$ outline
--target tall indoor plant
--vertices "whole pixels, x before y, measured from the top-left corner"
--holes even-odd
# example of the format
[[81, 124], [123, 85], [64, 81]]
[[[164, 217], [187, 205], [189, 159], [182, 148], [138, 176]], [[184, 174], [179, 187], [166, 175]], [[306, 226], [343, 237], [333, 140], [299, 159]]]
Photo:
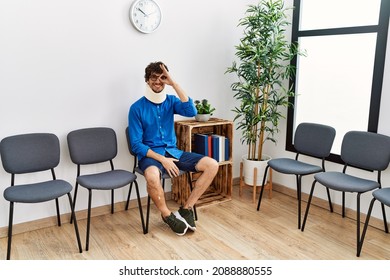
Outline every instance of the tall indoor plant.
[[243, 27], [243, 36], [236, 47], [236, 56], [239, 62], [233, 62], [226, 72], [236, 74], [239, 80], [231, 85], [235, 98], [241, 103], [234, 108], [235, 116], [234, 121], [238, 121], [237, 128], [242, 131], [242, 142], [248, 145], [247, 159], [261, 161], [263, 157], [263, 145], [266, 140], [276, 142], [274, 136], [278, 130], [279, 120], [283, 117], [282, 108], [290, 105], [289, 97], [293, 96], [293, 88], [288, 86], [289, 79], [294, 73], [294, 68], [290, 63], [298, 53], [297, 43], [291, 43], [286, 37], [285, 31], [290, 22], [288, 18], [288, 9], [284, 7], [284, 0], [261, 0], [257, 5], [249, 5], [244, 17], [239, 22], [239, 26]]

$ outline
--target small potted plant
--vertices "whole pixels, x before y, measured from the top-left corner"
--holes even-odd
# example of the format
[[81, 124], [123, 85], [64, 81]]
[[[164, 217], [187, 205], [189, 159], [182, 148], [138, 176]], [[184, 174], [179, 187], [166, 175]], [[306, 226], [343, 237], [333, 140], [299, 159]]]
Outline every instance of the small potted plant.
[[209, 120], [210, 117], [215, 110], [215, 108], [211, 106], [211, 105], [206, 98], [201, 101], [197, 100], [194, 101], [195, 106], [197, 110], [197, 114], [195, 117], [196, 120], [201, 122], [205, 122]]

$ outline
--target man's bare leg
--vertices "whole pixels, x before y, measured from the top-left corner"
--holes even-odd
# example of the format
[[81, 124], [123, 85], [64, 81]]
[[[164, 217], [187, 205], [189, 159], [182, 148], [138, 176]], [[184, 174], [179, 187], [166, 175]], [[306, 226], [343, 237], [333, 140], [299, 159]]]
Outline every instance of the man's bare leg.
[[158, 168], [154, 166], [151, 166], [146, 169], [144, 173], [147, 184], [147, 191], [152, 200], [158, 209], [161, 213], [162, 216], [165, 217], [170, 216], [171, 212], [167, 206], [166, 203], [164, 190], [163, 190], [160, 177], [160, 172]]
[[188, 229], [188, 225], [184, 222], [176, 217], [169, 209], [166, 204], [165, 196], [164, 191], [161, 184], [160, 173], [159, 169], [155, 166], [151, 166], [146, 169], [144, 173], [147, 183], [147, 190], [149, 195], [153, 201], [160, 212], [164, 222], [169, 225], [172, 230], [178, 235], [184, 235]]
[[218, 171], [219, 166], [217, 161], [209, 157], [203, 157], [198, 163], [196, 167], [198, 171], [203, 172], [196, 181], [195, 186], [192, 191], [189, 197], [183, 206], [184, 209], [188, 209], [193, 207], [203, 193], [205, 192], [212, 182]]

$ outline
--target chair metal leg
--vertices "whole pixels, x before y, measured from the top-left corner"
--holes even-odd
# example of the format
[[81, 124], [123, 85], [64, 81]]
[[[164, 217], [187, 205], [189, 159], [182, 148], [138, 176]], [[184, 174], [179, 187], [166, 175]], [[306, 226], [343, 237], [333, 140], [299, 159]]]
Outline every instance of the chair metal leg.
[[357, 256], [359, 252], [360, 240], [360, 199], [361, 193], [358, 193], [357, 196], [357, 211], [356, 209], [357, 215], [356, 220], [357, 224], [357, 228], [356, 235], [357, 236], [356, 240]]
[[142, 226], [143, 231], [144, 235], [146, 232], [146, 228], [144, 219], [143, 214], [142, 205], [140, 197], [139, 190], [138, 182], [135, 179], [135, 181], [130, 183], [129, 190], [127, 198], [125, 210], [128, 210], [131, 194], [133, 183], [135, 183], [136, 195], [137, 195], [138, 207], [139, 209]]
[[111, 192], [111, 214], [115, 213], [114, 212], [114, 189], [112, 189]]
[[[79, 252], [82, 253], [82, 247], [79, 232], [77, 222], [75, 215], [75, 212], [72, 210], [71, 211], [71, 217], [72, 215], [75, 230], [77, 241], [79, 249]], [[68, 197], [71, 209], [72, 209], [72, 205], [73, 205], [71, 195], [72, 194], [68, 193]]]
[[376, 200], [376, 198], [373, 198], [371, 201], [368, 212], [366, 218], [366, 219], [363, 230], [362, 235], [359, 242], [358, 247], [357, 253], [357, 257], [359, 257], [363, 246], [363, 244], [365, 237], [366, 233], [369, 223], [370, 218], [374, 203]]
[[193, 208], [194, 216], [195, 221], [197, 221], [198, 220], [196, 207], [195, 204]]
[[[187, 175], [188, 179], [188, 183], [190, 188], [191, 193], [193, 189], [191, 174], [189, 172]], [[198, 220], [197, 216], [196, 205], [193, 205], [193, 209], [194, 215], [195, 220]]]
[[257, 210], [258, 211], [259, 211], [262, 197], [264, 189], [266, 177], [267, 171], [268, 173], [269, 165], [267, 165], [265, 169], [264, 175], [263, 178], [262, 186], [259, 197], [258, 201]]
[[128, 194], [125, 208], [126, 212], [128, 210], [130, 198], [132, 189], [133, 182], [131, 182], [130, 185]]
[[[76, 181], [74, 196], [72, 208], [72, 211], [75, 211], [76, 200], [77, 198], [78, 188], [78, 184]], [[72, 224], [73, 220], [73, 219], [72, 215], [70, 219], [70, 224]]]
[[309, 211], [310, 205], [311, 205], [311, 201], [313, 196], [315, 185], [317, 181], [315, 179], [312, 184], [312, 185], [308, 201], [305, 213], [304, 219], [301, 227], [301, 231], [303, 232], [304, 230]]
[[[143, 231], [145, 234], [146, 229], [145, 227], [145, 223], [143, 215], [141, 199], [140, 198], [139, 189], [137, 181], [134, 181], [135, 185], [136, 193], [137, 195], [138, 205], [141, 221]], [[131, 185], [130, 188], [129, 195], [131, 191]], [[132, 183], [131, 184], [132, 186]]]
[[90, 250], [89, 249], [89, 242], [90, 228], [91, 212], [91, 208], [92, 194], [92, 190], [89, 189], [88, 191], [89, 191], [88, 208], [87, 226], [86, 241], [86, 251]]
[[57, 197], [55, 200], [56, 208], [57, 218], [57, 222], [58, 226], [61, 226], [60, 209], [59, 211], [59, 201]]
[[302, 228], [301, 227], [301, 187], [302, 175], [298, 175], [300, 176], [297, 176], [297, 189], [298, 205], [298, 229]]
[[146, 220], [146, 224], [144, 232], [144, 234], [147, 234], [148, 232], [149, 223], [150, 209], [150, 203], [151, 199], [149, 195], [148, 194], [147, 205]]
[[342, 192], [342, 216], [344, 219], [345, 215], [345, 192]]
[[10, 202], [9, 215], [8, 235], [7, 253], [7, 255], [6, 259], [9, 260], [10, 260], [11, 251], [12, 235], [13, 218], [14, 206], [14, 202]]
[[330, 212], [333, 212], [333, 206], [331, 201], [330, 192], [329, 188], [326, 188], [328, 199], [329, 204]]
[[381, 204], [382, 212], [383, 217], [384, 227], [386, 233], [390, 233], [389, 232], [386, 216], [385, 206], [382, 202]]

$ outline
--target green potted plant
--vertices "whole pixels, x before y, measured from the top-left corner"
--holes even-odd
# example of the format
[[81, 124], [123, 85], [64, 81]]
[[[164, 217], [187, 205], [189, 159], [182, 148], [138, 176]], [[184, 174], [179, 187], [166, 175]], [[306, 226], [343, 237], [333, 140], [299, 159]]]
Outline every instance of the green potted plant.
[[208, 121], [210, 117], [216, 109], [213, 107], [212, 106], [207, 99], [203, 99], [202, 101], [196, 100], [194, 102], [195, 106], [197, 110], [197, 114], [195, 117], [196, 120], [201, 122]]
[[[278, 131], [279, 120], [283, 117], [282, 108], [290, 105], [289, 98], [294, 95], [292, 88], [288, 86], [288, 81], [296, 71], [290, 63], [299, 53], [297, 43], [290, 43], [285, 36], [286, 27], [290, 24], [287, 11], [282, 0], [261, 0], [257, 5], [249, 5], [244, 17], [240, 20], [238, 26], [243, 27], [243, 36], [236, 47], [236, 56], [239, 62], [233, 62], [226, 72], [235, 74], [239, 80], [231, 85], [234, 96], [240, 105], [234, 108], [235, 116], [234, 121], [237, 121], [237, 129], [242, 131], [242, 143], [248, 144], [248, 154], [243, 156], [245, 183], [253, 185], [252, 175], [253, 171], [249, 172], [245, 171], [246, 160], [260, 162], [270, 159], [263, 154], [263, 144], [267, 139], [276, 143], [275, 135]], [[262, 174], [259, 170], [258, 183], [262, 182]]]

